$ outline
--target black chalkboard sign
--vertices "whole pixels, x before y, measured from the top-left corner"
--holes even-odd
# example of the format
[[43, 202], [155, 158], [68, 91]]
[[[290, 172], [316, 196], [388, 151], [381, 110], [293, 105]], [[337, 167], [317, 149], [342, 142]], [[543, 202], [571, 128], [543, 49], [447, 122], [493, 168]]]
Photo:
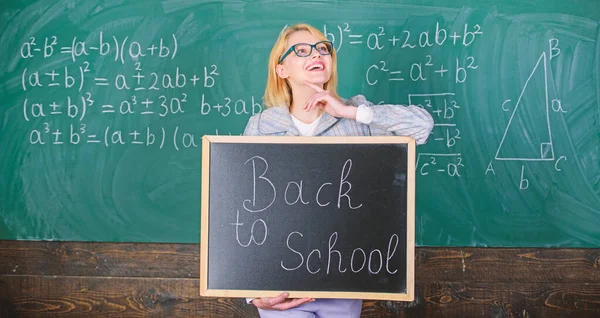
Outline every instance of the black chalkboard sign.
[[415, 140], [407, 137], [278, 137], [204, 136], [203, 143], [201, 238], [201, 296], [258, 297], [274, 296], [283, 291], [290, 292], [290, 297], [382, 299], [391, 300], [413, 300], [414, 280], [414, 208]]

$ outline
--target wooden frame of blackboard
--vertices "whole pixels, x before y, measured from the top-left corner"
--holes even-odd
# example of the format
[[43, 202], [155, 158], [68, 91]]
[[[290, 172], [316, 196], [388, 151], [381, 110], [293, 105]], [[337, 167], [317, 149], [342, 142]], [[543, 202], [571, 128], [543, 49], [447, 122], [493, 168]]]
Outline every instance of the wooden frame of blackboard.
[[213, 136], [205, 135], [202, 141], [202, 170], [201, 213], [200, 262], [200, 295], [208, 297], [247, 297], [252, 298], [277, 296], [283, 291], [279, 290], [268, 290], [208, 289], [209, 206], [210, 186], [209, 174], [210, 168], [210, 149], [212, 143], [245, 143], [268, 144], [407, 144], [407, 196], [406, 279], [406, 293], [353, 292], [305, 291], [285, 290], [291, 298], [301, 298], [305, 297], [318, 298], [389, 300], [398, 301], [414, 301], [414, 283], [415, 219], [415, 174], [416, 144], [414, 138], [401, 136], [380, 136], [322, 137], [244, 136]]

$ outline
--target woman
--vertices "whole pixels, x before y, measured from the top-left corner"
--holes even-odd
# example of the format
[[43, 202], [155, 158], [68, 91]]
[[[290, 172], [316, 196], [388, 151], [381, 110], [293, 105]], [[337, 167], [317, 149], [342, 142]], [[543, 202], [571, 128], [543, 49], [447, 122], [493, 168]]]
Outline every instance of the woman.
[[[372, 105], [361, 94], [344, 101], [337, 94], [337, 76], [336, 53], [331, 44], [321, 32], [312, 26], [304, 24], [298, 24], [287, 28], [281, 33], [271, 51], [268, 68], [268, 79], [263, 101], [268, 109], [251, 117], [243, 135], [260, 136], [351, 136], [397, 135], [414, 137], [418, 144], [423, 144], [427, 139], [433, 127], [433, 120], [427, 111], [415, 106], [385, 105]], [[345, 299], [289, 299], [287, 293], [283, 293], [277, 297], [267, 297], [250, 300], [258, 309], [261, 317], [360, 317], [362, 301]]]

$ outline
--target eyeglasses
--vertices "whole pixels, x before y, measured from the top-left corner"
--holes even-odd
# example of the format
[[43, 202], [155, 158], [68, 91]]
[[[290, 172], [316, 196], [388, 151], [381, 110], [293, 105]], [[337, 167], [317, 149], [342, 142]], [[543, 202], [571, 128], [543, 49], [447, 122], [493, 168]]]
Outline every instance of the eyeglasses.
[[290, 47], [283, 55], [279, 60], [279, 65], [292, 51], [299, 57], [309, 57], [312, 53], [312, 49], [316, 48], [317, 52], [323, 55], [331, 55], [333, 48], [332, 43], [328, 41], [321, 41], [314, 44], [314, 45], [306, 43], [298, 43]]

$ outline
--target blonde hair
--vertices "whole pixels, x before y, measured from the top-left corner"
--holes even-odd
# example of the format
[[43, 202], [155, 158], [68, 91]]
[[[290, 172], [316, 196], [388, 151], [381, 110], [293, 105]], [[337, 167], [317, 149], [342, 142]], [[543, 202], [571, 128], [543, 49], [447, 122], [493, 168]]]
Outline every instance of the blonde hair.
[[[292, 102], [292, 90], [287, 80], [279, 77], [275, 69], [279, 65], [279, 61], [285, 50], [287, 45], [287, 41], [290, 35], [299, 31], [306, 31], [310, 33], [321, 41], [328, 41], [327, 37], [319, 30], [307, 24], [297, 24], [285, 28], [280, 34], [271, 51], [268, 64], [268, 75], [266, 87], [262, 102], [268, 107], [285, 106], [289, 108]], [[337, 97], [337, 84], [338, 80], [337, 71], [337, 60], [334, 48], [331, 53], [332, 61], [332, 69], [331, 78], [324, 85], [324, 89], [330, 92]]]

